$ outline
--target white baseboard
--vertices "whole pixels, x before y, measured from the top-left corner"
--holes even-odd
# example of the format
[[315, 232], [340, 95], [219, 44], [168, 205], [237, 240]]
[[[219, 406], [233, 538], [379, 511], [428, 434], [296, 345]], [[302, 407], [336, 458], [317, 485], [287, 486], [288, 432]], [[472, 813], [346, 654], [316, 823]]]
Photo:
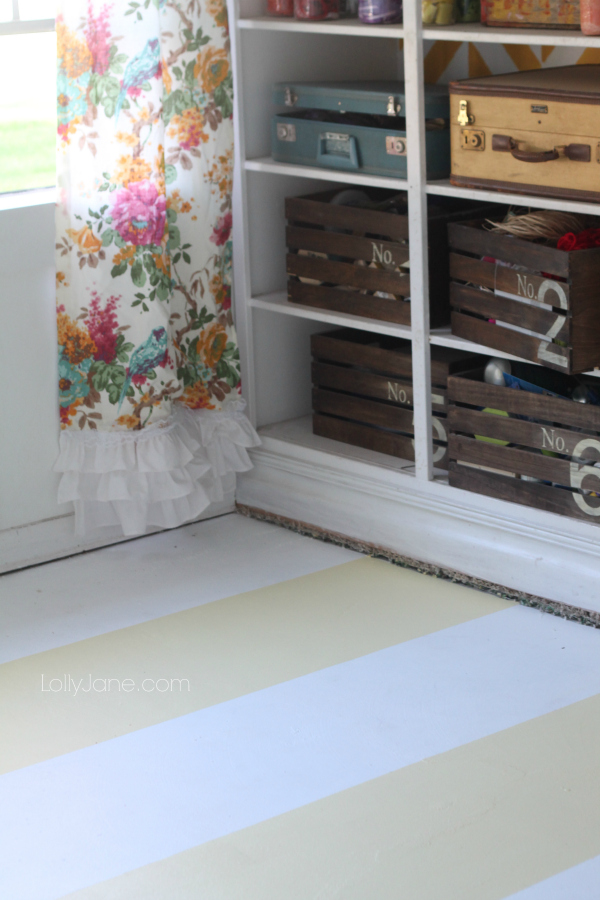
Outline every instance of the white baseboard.
[[[97, 532], [93, 538], [86, 540], [76, 538], [74, 531], [74, 513], [10, 529], [0, 532], [0, 574], [29, 566], [42, 563], [132, 539], [123, 535], [118, 528], [107, 528]], [[208, 507], [197, 521], [221, 515], [235, 511], [234, 491], [230, 491], [223, 500]], [[160, 529], [152, 529], [147, 534], [155, 533]]]
[[590, 610], [600, 611], [600, 527], [580, 521], [466, 492], [438, 483], [421, 482], [399, 470], [366, 464], [359, 460], [324, 452], [262, 433], [263, 446], [251, 452], [255, 469], [238, 477], [237, 502], [390, 549], [399, 554], [461, 572], [515, 590]]

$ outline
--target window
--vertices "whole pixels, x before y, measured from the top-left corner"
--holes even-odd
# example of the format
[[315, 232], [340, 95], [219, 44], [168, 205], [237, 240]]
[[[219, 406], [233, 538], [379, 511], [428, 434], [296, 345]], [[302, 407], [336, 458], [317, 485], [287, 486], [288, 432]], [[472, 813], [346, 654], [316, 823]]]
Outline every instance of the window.
[[56, 181], [55, 161], [56, 121], [56, 72], [55, 0], [0, 0], [0, 193], [19, 191], [54, 186]]

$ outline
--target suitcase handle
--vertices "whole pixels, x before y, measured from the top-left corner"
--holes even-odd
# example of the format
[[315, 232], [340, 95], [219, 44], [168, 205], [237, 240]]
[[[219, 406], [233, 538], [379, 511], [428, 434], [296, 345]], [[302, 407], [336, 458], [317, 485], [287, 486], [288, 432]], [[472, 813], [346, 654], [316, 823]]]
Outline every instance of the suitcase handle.
[[[360, 169], [358, 157], [357, 143], [355, 137], [351, 135], [327, 134], [320, 134], [318, 140], [317, 159], [317, 163], [323, 166], [336, 169], [353, 170]], [[348, 147], [348, 152], [344, 153], [328, 152], [327, 146], [328, 142], [341, 143]]]
[[574, 144], [553, 148], [547, 151], [534, 151], [520, 150], [517, 143], [512, 137], [504, 135], [492, 135], [492, 150], [502, 152], [510, 152], [513, 158], [523, 162], [532, 163], [540, 163], [555, 160], [560, 157], [560, 151], [563, 151], [565, 157], [574, 161], [589, 162], [591, 157], [590, 145]]
[[538, 163], [555, 160], [559, 158], [559, 153], [556, 148], [546, 151], [532, 151], [520, 150], [515, 145], [509, 150], [514, 158], [520, 161], [530, 163]]

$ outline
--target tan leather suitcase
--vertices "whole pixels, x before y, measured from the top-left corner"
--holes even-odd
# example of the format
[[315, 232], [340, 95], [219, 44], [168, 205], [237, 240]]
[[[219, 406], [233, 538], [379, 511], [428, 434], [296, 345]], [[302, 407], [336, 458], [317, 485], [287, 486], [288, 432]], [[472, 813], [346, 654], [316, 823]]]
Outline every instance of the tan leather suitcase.
[[600, 200], [600, 65], [582, 65], [566, 67], [534, 70], [458, 81], [450, 84], [451, 145], [451, 179], [452, 184], [595, 201]]

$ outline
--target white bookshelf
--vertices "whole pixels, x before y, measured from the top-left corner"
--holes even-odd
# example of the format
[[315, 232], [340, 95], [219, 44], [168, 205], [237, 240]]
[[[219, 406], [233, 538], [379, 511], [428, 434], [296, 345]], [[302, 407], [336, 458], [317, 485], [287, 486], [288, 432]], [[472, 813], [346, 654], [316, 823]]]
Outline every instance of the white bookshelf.
[[[365, 26], [356, 19], [315, 23], [266, 17], [264, 0], [229, 0], [236, 97], [236, 169], [234, 207], [234, 306], [242, 354], [243, 387], [250, 414], [264, 441], [253, 454], [254, 469], [238, 480], [238, 502], [397, 550], [402, 554], [551, 599], [600, 610], [600, 526], [450, 488], [445, 474], [433, 468], [431, 456], [430, 346], [443, 346], [517, 359], [451, 335], [449, 329], [429, 330], [426, 202], [428, 195], [460, 197], [496, 203], [599, 213], [600, 205], [456, 187], [445, 181], [426, 182], [424, 159], [423, 41], [442, 40], [600, 48], [600, 39], [584, 37], [580, 32], [488, 28], [476, 25], [421, 29], [420, 2], [405, 4], [403, 26]], [[408, 191], [412, 323], [411, 328], [289, 303], [286, 290], [284, 198], [348, 184]], [[271, 85], [286, 80], [374, 80], [396, 78], [406, 81], [408, 180], [277, 163], [270, 157]], [[312, 435], [309, 334], [333, 327], [349, 327], [412, 340], [415, 425], [415, 461], [398, 460]]]

